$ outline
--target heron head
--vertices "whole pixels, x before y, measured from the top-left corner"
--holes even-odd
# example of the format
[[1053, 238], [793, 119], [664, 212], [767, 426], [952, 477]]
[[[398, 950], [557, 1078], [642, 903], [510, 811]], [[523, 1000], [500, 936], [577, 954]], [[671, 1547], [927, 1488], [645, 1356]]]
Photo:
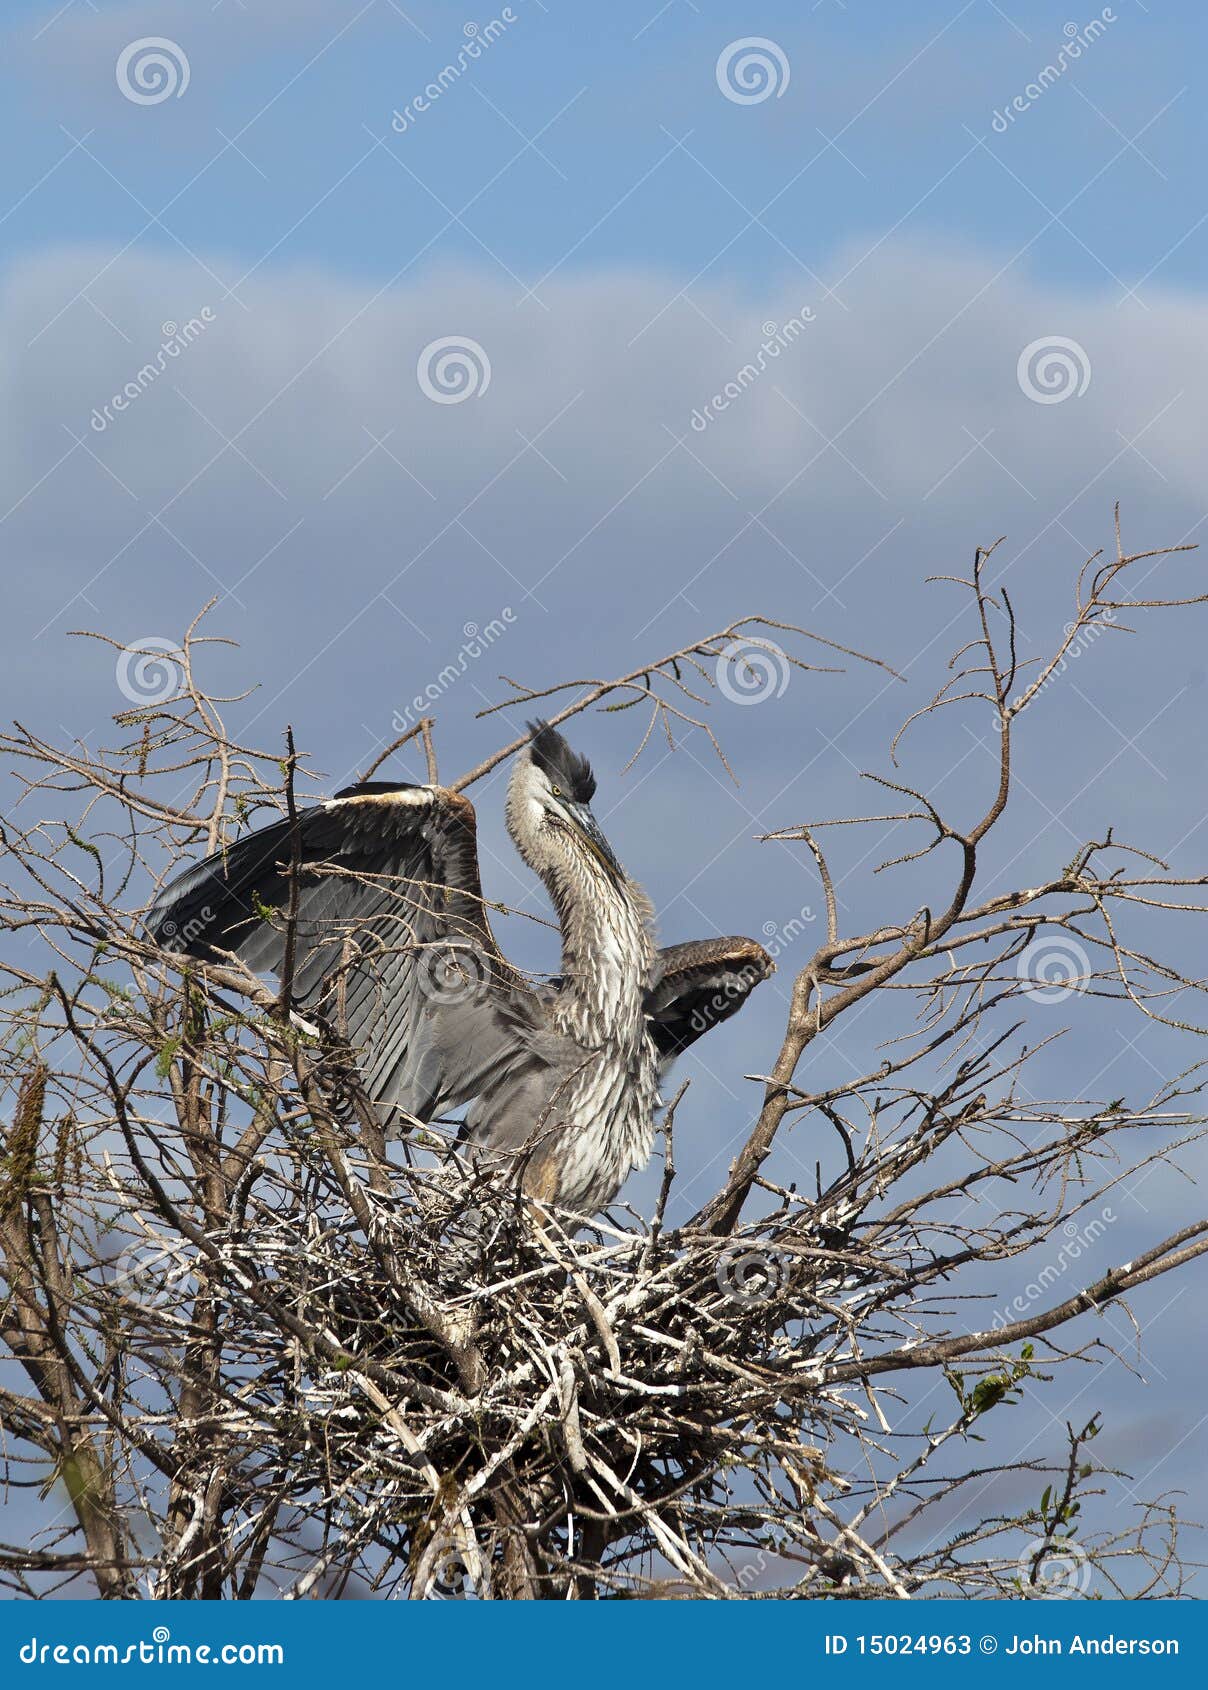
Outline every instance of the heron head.
[[516, 831], [517, 842], [555, 828], [598, 863], [615, 883], [625, 879], [624, 872], [592, 814], [591, 801], [597, 785], [588, 760], [573, 751], [565, 739], [544, 721], [528, 724], [532, 736], [528, 749], [518, 757], [509, 797], [509, 809], [518, 825]]

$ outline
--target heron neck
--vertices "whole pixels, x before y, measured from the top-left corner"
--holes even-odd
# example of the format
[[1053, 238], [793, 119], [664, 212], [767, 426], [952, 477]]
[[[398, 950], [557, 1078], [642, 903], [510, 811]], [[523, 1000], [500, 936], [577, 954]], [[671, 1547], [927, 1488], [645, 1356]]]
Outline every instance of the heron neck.
[[547, 883], [562, 925], [562, 989], [555, 1014], [567, 1032], [591, 1045], [609, 1041], [636, 1044], [645, 1034], [644, 1007], [653, 954], [645, 912], [629, 883], [618, 885], [596, 874], [586, 883], [577, 875], [551, 876]]

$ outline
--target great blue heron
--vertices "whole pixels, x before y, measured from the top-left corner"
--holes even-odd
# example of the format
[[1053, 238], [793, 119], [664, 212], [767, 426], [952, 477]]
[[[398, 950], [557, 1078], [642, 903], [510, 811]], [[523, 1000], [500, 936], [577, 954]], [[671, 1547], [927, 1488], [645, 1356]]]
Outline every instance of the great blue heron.
[[506, 961], [493, 936], [480, 884], [474, 807], [462, 794], [439, 786], [365, 782], [230, 845], [167, 886], [146, 917], [159, 944], [211, 961], [233, 951], [252, 971], [282, 973], [293, 861], [298, 863], [292, 994], [296, 1014], [334, 1023], [357, 1053], [366, 1091], [382, 1112], [387, 1134], [469, 1104], [465, 1125], [470, 1144], [513, 1157], [524, 1191], [583, 1214], [605, 1207], [651, 1152], [660, 1073], [704, 1032], [731, 1015], [775, 965], [760, 944], [737, 936], [655, 948], [651, 905], [612, 852], [589, 807], [597, 785], [589, 765], [551, 726], [537, 722], [510, 775], [506, 824], [521, 857], [543, 880], [560, 920], [562, 943], [561, 973], [535, 985]]

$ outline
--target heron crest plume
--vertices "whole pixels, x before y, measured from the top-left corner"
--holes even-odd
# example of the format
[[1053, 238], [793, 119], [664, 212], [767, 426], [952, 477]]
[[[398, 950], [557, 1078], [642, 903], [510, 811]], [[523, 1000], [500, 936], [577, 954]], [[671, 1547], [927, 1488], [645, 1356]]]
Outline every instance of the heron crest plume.
[[564, 737], [543, 719], [525, 724], [531, 735], [530, 753], [533, 761], [554, 785], [559, 786], [568, 797], [579, 803], [590, 803], [596, 791], [597, 783], [589, 761], [572, 749]]

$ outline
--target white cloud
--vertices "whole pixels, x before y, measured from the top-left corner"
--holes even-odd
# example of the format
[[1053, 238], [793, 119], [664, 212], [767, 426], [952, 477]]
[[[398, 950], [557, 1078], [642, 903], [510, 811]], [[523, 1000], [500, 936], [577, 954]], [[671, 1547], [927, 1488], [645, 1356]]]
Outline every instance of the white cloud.
[[[518, 303], [509, 285], [466, 273], [434, 274], [382, 290], [313, 272], [260, 270], [237, 289], [246, 311], [188, 259], [59, 251], [12, 269], [1, 302], [7, 358], [0, 407], [15, 429], [3, 465], [8, 497], [18, 496], [61, 446], [60, 424], [79, 430], [159, 345], [161, 325], [212, 307], [217, 325], [172, 371], [173, 381], [110, 429], [98, 449], [117, 474], [167, 496], [198, 467], [191, 427], [173, 384], [242, 444], [273, 478], [300, 496], [342, 475], [364, 427], [394, 430], [395, 446], [425, 478], [462, 485], [516, 449], [517, 429], [531, 435], [581, 394], [549, 439], [605, 492], [667, 451], [670, 429], [743, 497], [769, 498], [821, 451], [826, 474], [805, 469], [800, 485], [823, 504], [882, 493], [890, 504], [916, 504], [936, 483], [969, 482], [954, 466], [985, 432], [999, 468], [974, 446], [974, 463], [1008, 500], [1024, 488], [1038, 501], [1068, 498], [1102, 471], [1105, 500], [1133, 485], [1156, 489], [1157, 478], [1123, 443], [1133, 437], [1166, 478], [1167, 497], [1199, 501], [1208, 392], [1208, 299], [1147, 289], [1148, 308], [1035, 285], [1013, 271], [996, 279], [999, 259], [899, 246], [854, 272], [837, 301], [794, 284], [753, 301], [697, 285], [690, 308], [669, 277], [630, 272], [558, 277], [540, 290], [548, 309]], [[439, 415], [415, 382], [416, 356], [429, 340], [463, 332], [487, 349], [494, 377], [487, 396]], [[1015, 367], [1022, 347], [1054, 336], [1076, 341], [1090, 366], [1088, 391], [1059, 404], [1038, 405], [1021, 392]], [[816, 314], [792, 344], [769, 353], [765, 325], [786, 323], [806, 308]], [[216, 253], [205, 261], [225, 282], [237, 280], [238, 262]], [[735, 395], [720, 415], [709, 404], [729, 382]], [[210, 476], [219, 483], [237, 467], [229, 460]], [[824, 449], [833, 437], [849, 465]]]

